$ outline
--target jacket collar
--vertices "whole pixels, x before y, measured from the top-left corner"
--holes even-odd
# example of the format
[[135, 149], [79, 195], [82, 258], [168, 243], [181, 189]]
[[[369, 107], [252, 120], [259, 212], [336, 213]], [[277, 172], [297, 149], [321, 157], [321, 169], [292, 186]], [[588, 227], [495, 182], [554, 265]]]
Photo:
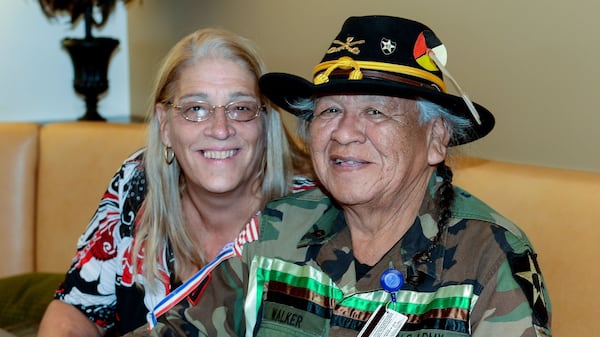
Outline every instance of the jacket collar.
[[[407, 269], [412, 265], [412, 259], [414, 255], [428, 248], [438, 231], [436, 220], [434, 196], [439, 185], [435, 173], [430, 180], [429, 186], [422, 203], [418, 215], [407, 232], [389, 252], [384, 256], [379, 264], [383, 262], [387, 265], [389, 259], [394, 256], [398, 256], [395, 250], [400, 248], [401, 261], [402, 267], [398, 265], [396, 268], [403, 268], [402, 273], [407, 273]], [[307, 231], [297, 244], [298, 248], [313, 246], [317, 250], [341, 249], [351, 250], [351, 244], [349, 232], [342, 209], [330, 198], [326, 198], [321, 201], [329, 204], [318, 222]], [[443, 252], [442, 247], [437, 247], [432, 254], [431, 262], [425, 262], [415, 268], [435, 280], [437, 274], [435, 269], [442, 268], [443, 259], [438, 258]]]

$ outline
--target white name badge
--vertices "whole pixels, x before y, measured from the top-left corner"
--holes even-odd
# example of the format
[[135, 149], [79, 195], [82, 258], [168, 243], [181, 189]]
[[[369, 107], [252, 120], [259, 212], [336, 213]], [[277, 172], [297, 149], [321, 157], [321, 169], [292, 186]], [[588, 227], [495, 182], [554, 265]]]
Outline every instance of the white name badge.
[[397, 336], [401, 329], [408, 319], [408, 317], [393, 310], [388, 310], [385, 305], [380, 305], [372, 315], [358, 335], [358, 337], [378, 337]]

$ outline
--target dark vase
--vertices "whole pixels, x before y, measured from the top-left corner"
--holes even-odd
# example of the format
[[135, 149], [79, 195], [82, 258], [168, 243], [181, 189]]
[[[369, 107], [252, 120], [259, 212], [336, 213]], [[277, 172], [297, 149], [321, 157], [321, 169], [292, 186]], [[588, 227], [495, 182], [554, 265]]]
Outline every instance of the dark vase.
[[68, 38], [63, 39], [62, 43], [63, 47], [67, 50], [71, 58], [74, 70], [74, 77], [73, 84], [75, 91], [85, 97], [86, 107], [86, 113], [78, 120], [85, 120], [104, 121], [105, 119], [98, 113], [97, 108], [98, 97], [108, 89], [109, 85], [107, 77], [109, 63], [112, 54], [119, 44], [118, 40], [110, 38], [99, 37], [99, 38], [78, 39]]

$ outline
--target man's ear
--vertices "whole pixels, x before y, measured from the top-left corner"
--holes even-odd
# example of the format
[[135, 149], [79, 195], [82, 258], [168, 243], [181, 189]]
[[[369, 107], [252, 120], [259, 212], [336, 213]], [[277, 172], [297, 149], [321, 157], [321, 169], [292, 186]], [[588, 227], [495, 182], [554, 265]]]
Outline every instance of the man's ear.
[[159, 126], [159, 130], [162, 143], [166, 146], [171, 146], [168, 124], [169, 123], [168, 108], [162, 103], [155, 103], [155, 112], [156, 112], [155, 116], [158, 120]]
[[447, 154], [447, 150], [450, 139], [450, 132], [446, 124], [442, 118], [437, 118], [430, 122], [429, 137], [428, 157], [428, 161], [429, 165], [435, 166], [445, 160]]

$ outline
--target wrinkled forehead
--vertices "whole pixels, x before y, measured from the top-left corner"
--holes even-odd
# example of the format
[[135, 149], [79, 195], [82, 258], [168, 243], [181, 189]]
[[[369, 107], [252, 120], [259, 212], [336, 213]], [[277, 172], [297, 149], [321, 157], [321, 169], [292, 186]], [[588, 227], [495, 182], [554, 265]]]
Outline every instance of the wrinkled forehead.
[[341, 94], [339, 95], [330, 95], [317, 97], [315, 101], [316, 105], [317, 106], [335, 103], [346, 105], [350, 107], [355, 106], [366, 106], [371, 105], [375, 107], [385, 108], [389, 111], [393, 110], [410, 111], [416, 111], [417, 108], [416, 99], [410, 98], [395, 97], [391, 96], [373, 95], [349, 94]]

